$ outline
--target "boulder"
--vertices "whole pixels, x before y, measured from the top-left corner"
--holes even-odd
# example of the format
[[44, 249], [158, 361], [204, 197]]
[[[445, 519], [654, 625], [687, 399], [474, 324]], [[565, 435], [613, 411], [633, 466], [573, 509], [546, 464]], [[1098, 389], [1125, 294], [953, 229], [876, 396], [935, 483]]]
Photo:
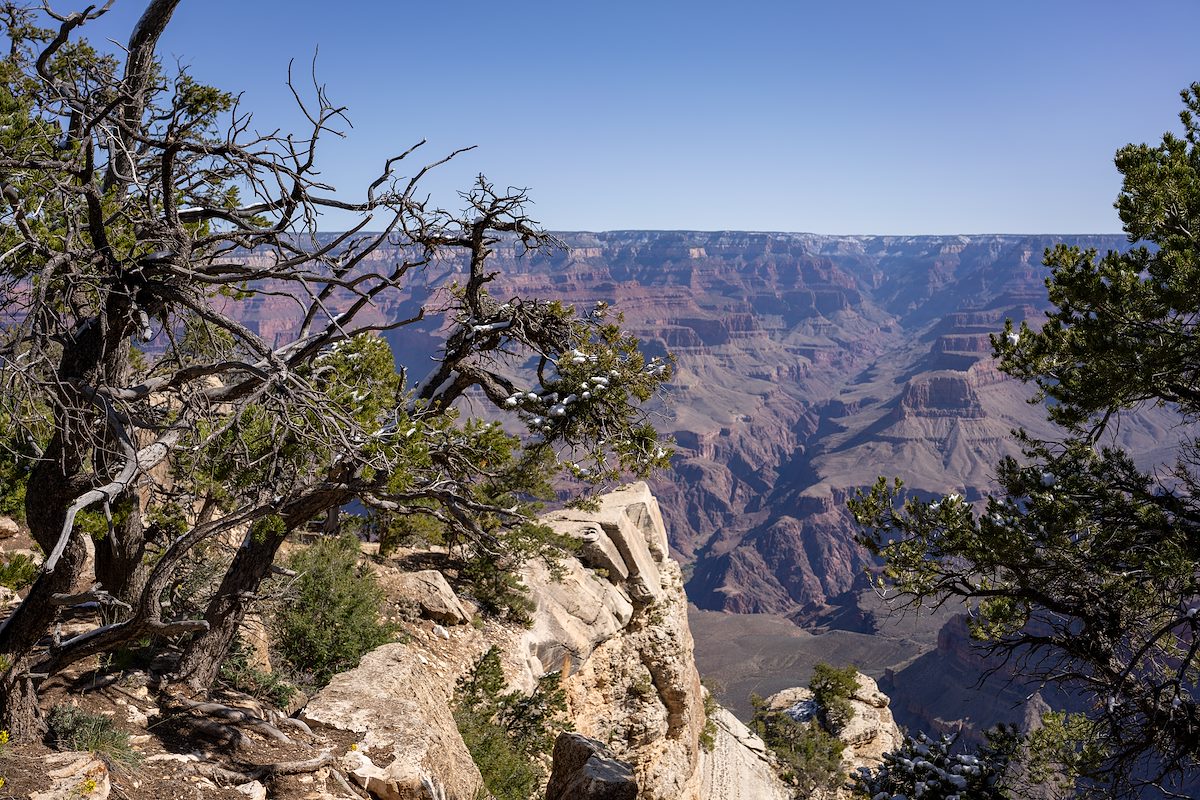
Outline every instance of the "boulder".
[[445, 625], [463, 624], [471, 619], [459, 599], [442, 574], [435, 570], [424, 570], [415, 572], [401, 573], [394, 578], [393, 590], [398, 596], [409, 600], [417, 605], [422, 616]]
[[566, 560], [556, 575], [537, 562], [530, 562], [522, 576], [537, 604], [532, 626], [523, 639], [531, 661], [523, 688], [532, 689], [532, 680], [546, 671], [561, 670], [568, 672], [588, 659], [597, 647], [621, 635], [634, 617], [635, 610], [644, 609], [661, 602], [683, 604], [681, 592], [674, 594], [676, 565], [667, 556], [667, 537], [655, 498], [643, 481], [597, 498], [599, 508], [593, 511], [566, 509], [547, 514], [540, 519], [556, 531], [581, 541], [579, 560]]
[[575, 733], [565, 732], [557, 738], [553, 752], [551, 773], [546, 791], [546, 800], [637, 800], [638, 786], [630, 766], [613, 758], [599, 741]]
[[264, 785], [260, 782], [256, 780], [234, 786], [234, 790], [252, 800], [268, 800], [268, 794]]
[[859, 673], [857, 677], [857, 687], [851, 699], [860, 703], [879, 709], [887, 708], [890, 704], [890, 698], [879, 690], [877, 683], [870, 677]]
[[798, 722], [805, 722], [816, 716], [818, 708], [812, 692], [808, 689], [803, 687], [793, 687], [776, 693], [769, 698], [768, 707], [774, 710], [781, 710], [794, 720]]
[[108, 767], [103, 760], [91, 753], [83, 752], [64, 752], [45, 755], [42, 760], [45, 773], [51, 782], [46, 789], [33, 792], [29, 795], [29, 800], [106, 800], [112, 791]]
[[357, 734], [360, 743], [345, 757], [343, 765], [354, 781], [380, 800], [428, 800], [430, 785], [440, 787], [446, 800], [473, 800], [482, 787], [482, 778], [458, 732], [451, 712], [448, 692], [452, 689], [431, 672], [414, 649], [399, 643], [385, 645], [366, 655], [358, 667], [337, 676], [307, 704], [302, 715], [306, 721]]
[[661, 563], [665, 562], [669, 555], [668, 537], [665, 524], [658, 501], [645, 482], [638, 481], [613, 491], [605, 495], [602, 507], [619, 509], [641, 535], [644, 543], [655, 561]]
[[600, 525], [581, 520], [576, 527], [563, 524], [563, 532], [569, 532], [582, 543], [577, 554], [580, 562], [593, 570], [602, 571], [615, 582], [622, 582], [628, 579], [629, 571], [619, 550]]
[[19, 524], [9, 517], [5, 516], [0, 516], [0, 539], [6, 539], [16, 536], [20, 531]]
[[[846, 744], [842, 756], [842, 764], [846, 774], [852, 774], [861, 768], [875, 768], [883, 763], [882, 754], [896, 750], [904, 740], [889, 708], [890, 699], [880, 691], [875, 680], [859, 672], [855, 690], [849, 699], [852, 714], [836, 736]], [[783, 711], [798, 721], [807, 721], [816, 717], [817, 707], [811, 691], [806, 688], [798, 687], [775, 692], [766, 702], [769, 708]], [[849, 792], [840, 790], [834, 795], [838, 798], [849, 798]]]

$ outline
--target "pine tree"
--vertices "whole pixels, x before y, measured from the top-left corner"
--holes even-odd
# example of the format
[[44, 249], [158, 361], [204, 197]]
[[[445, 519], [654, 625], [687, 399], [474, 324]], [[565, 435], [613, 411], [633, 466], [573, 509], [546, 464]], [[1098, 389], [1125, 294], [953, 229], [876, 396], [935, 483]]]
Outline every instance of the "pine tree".
[[[670, 456], [641, 407], [670, 375], [670, 363], [643, 358], [636, 341], [604, 307], [580, 312], [552, 298], [491, 296], [490, 256], [501, 242], [525, 253], [562, 245], [528, 216], [524, 191], [499, 191], [483, 178], [454, 201], [461, 213], [438, 208], [421, 188], [421, 178], [456, 154], [411, 166], [420, 145], [388, 159], [357, 201], [331, 196], [320, 174], [321, 142], [346, 122], [323, 88], [293, 88], [308, 129], [257, 134], [234, 94], [201, 84], [185, 71], [169, 72], [154, 51], [180, 0], [150, 0], [119, 57], [94, 49], [79, 34], [113, 3], [66, 15], [0, 1], [6, 44], [0, 64], [0, 416], [4, 424], [0, 477], [25, 483], [25, 517], [46, 558], [25, 600], [0, 629], [0, 728], [21, 739], [39, 732], [38, 685], [74, 662], [151, 635], [183, 646], [176, 677], [199, 689], [210, 685], [285, 536], [319, 522], [335, 529], [338, 509], [354, 500], [384, 515], [432, 519], [474, 557], [505, 567], [556, 546], [531, 520], [538, 488], [557, 475], [597, 484], [664, 465]], [[408, 381], [380, 334], [424, 319], [439, 315], [444, 339], [430, 374]], [[232, 540], [237, 543], [212, 596], [198, 598], [204, 614], [189, 614], [169, 602], [169, 592], [200, 554]], [[108, 624], [40, 650], [62, 603], [106, 604]], [[278, 338], [257, 333], [245, 307], [265, 297], [285, 297], [297, 310], [295, 330]], [[432, 263], [461, 265], [461, 279], [433, 300], [413, 278]], [[358, 214], [349, 232], [327, 236], [314, 229], [322, 210]], [[506, 428], [459, 412], [457, 401], [469, 396], [512, 423]], [[69, 594], [82, 575], [91, 538], [98, 584], [82, 596]], [[417, 308], [410, 318], [385, 319], [379, 308]], [[4, 486], [5, 503], [21, 496], [19, 486]]]
[[[1089, 736], [1074, 747], [1099, 755], [1081, 768], [1081, 787], [1108, 796], [1195, 779], [1200, 753], [1200, 613], [1200, 447], [1194, 427], [1200, 408], [1200, 87], [1197, 83], [1183, 93], [1182, 137], [1167, 132], [1158, 145], [1129, 145], [1116, 154], [1124, 185], [1115, 205], [1134, 249], [1102, 255], [1061, 245], [1046, 253], [1051, 311], [1040, 330], [1009, 324], [992, 342], [1002, 370], [1033, 385], [1062, 434], [1050, 442], [1019, 434], [1025, 459], [1007, 459], [997, 467], [1000, 489], [980, 512], [954, 496], [930, 503], [910, 498], [898, 509], [902, 483], [883, 480], [851, 503], [857, 520], [867, 529], [861, 540], [885, 561], [880, 584], [916, 602], [956, 598], [971, 607], [973, 634], [1030, 680], [1061, 683], [1088, 698], [1087, 723], [1074, 726]], [[1180, 423], [1173, 461], [1142, 469], [1116, 438], [1122, 418], [1149, 405], [1173, 410]]]

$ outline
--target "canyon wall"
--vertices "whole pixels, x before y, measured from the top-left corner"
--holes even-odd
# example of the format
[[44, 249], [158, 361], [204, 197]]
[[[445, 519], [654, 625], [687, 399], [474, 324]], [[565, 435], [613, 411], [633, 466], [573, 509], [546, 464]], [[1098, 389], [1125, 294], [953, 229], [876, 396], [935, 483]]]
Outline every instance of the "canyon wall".
[[[976, 500], [992, 485], [992, 470], [1000, 456], [1017, 453], [1008, 433], [1017, 426], [1044, 433], [1041, 410], [1027, 405], [1025, 388], [1004, 378], [991, 366], [989, 335], [1002, 329], [1006, 318], [1036, 323], [1045, 304], [1043, 250], [1061, 239], [1053, 236], [832, 237], [808, 234], [625, 231], [563, 234], [566, 252], [523, 254], [508, 242], [496, 246], [494, 295], [557, 297], [585, 309], [603, 300], [619, 311], [650, 353], [674, 353], [677, 371], [655, 419], [677, 441], [672, 471], [652, 483], [669, 523], [671, 549], [689, 569], [688, 595], [701, 608], [811, 617], [852, 584], [866, 563], [844, 505], [847, 496], [879, 475], [901, 475], [912, 492], [925, 495], [954, 491]], [[407, 327], [392, 335], [397, 355], [419, 376], [436, 352], [435, 322], [423, 328]], [[410, 314], [421, 296], [462, 276], [462, 264], [444, 261], [416, 277], [410, 298], [377, 312], [387, 320]], [[1123, 237], [1074, 237], [1074, 243], [1103, 250], [1128, 247]], [[1149, 419], [1121, 433], [1145, 445], [1162, 433]]]
[[[1002, 330], [1006, 319], [1037, 325], [1046, 306], [1043, 250], [1061, 241], [1104, 252], [1130, 246], [1122, 236], [840, 236], [745, 232], [617, 231], [561, 234], [570, 250], [524, 254], [510, 242], [495, 247], [495, 296], [555, 297], [587, 309], [600, 300], [614, 306], [651, 354], [674, 353], [677, 372], [656, 411], [656, 423], [676, 439], [673, 469], [650, 483], [667, 522], [670, 552], [682, 563], [688, 597], [699, 609], [770, 615], [808, 628], [842, 632], [837, 651], [878, 678], [935, 648], [942, 618], [926, 619], [901, 638], [862, 580], [870, 558], [856, 543], [845, 500], [881, 475], [902, 477], [907, 491], [923, 498], [953, 492], [978, 503], [994, 485], [994, 466], [1005, 455], [1020, 456], [1010, 432], [1022, 427], [1035, 436], [1051, 434], [1040, 408], [1028, 404], [1029, 389], [999, 373], [991, 360], [990, 336]], [[372, 312], [382, 321], [411, 317], [422, 303], [465, 274], [462, 263], [441, 260], [412, 275], [408, 293]], [[1171, 419], [1152, 410], [1122, 422], [1116, 443], [1151, 460], [1178, 435]], [[438, 349], [437, 320], [389, 333], [398, 357], [415, 377], [425, 374]], [[266, 297], [254, 312], [263, 331], [287, 331], [287, 303]], [[804, 666], [797, 663], [787, 676], [761, 674], [774, 687], [804, 682]], [[904, 698], [904, 680], [896, 679], [898, 715], [917, 701]], [[393, 262], [397, 254], [381, 251], [374, 256], [380, 268]], [[722, 650], [735, 632], [721, 632], [712, 650]], [[815, 654], [833, 641], [819, 638], [807, 645]]]

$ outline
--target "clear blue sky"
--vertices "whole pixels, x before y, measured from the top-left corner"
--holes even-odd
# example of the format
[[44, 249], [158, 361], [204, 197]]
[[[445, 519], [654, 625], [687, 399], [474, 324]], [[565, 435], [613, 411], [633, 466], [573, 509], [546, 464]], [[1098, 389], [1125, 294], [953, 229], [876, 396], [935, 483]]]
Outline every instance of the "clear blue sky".
[[[362, 0], [184, 0], [160, 48], [165, 57], [188, 63], [197, 79], [242, 92], [262, 129], [295, 122], [284, 83], [289, 57], [305, 75], [318, 47], [317, 72], [335, 101], [349, 106], [354, 129], [325, 152], [325, 178], [343, 191], [368, 183], [386, 156], [424, 137], [429, 158], [466, 144], [479, 147], [427, 185], [447, 202], [480, 171], [499, 184], [530, 187], [538, 220], [552, 229], [753, 229], [831, 233], [1116, 232], [1120, 226], [1111, 205], [1120, 184], [1111, 161], [1114, 149], [1129, 141], [1156, 141], [1167, 128], [1178, 130], [1179, 89], [1200, 78], [1199, 0], [978, 0], [887, 2], [710, 2], [694, 0], [511, 2], [377, 2]], [[90, 37], [124, 41], [144, 2], [119, 0], [108, 16], [92, 26]], [[336, 229], [346, 221], [330, 217], [324, 227]]]

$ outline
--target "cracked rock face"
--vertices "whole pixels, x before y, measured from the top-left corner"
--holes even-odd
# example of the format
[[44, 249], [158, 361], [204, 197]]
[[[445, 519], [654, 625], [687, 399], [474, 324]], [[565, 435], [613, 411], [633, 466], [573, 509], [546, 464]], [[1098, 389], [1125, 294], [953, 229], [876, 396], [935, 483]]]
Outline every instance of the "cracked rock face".
[[563, 670], [570, 717], [577, 731], [604, 743], [616, 758], [630, 764], [637, 779], [640, 799], [684, 800], [700, 797], [699, 734], [704, 724], [703, 695], [692, 654], [693, 643], [686, 616], [686, 604], [679, 567], [668, 555], [667, 536], [658, 503], [643, 482], [600, 497], [600, 509], [594, 512], [562, 511], [545, 516], [543, 522], [584, 542], [579, 569], [571, 571], [563, 584], [544, 583], [537, 574], [527, 578], [539, 604], [526, 644], [544, 668]]
[[570, 561], [565, 579], [557, 585], [541, 572], [531, 572], [526, 578], [538, 605], [533, 628], [523, 637], [534, 673], [538, 667], [563, 670], [570, 717], [577, 732], [603, 743], [613, 758], [629, 764], [638, 783], [639, 800], [789, 800], [790, 791], [777, 777], [762, 742], [724, 708], [715, 710], [717, 730], [712, 753], [703, 751], [698, 741], [705, 722], [703, 691], [692, 655], [693, 641], [686, 614], [687, 605], [678, 564], [669, 557], [667, 534], [657, 500], [643, 482], [600, 497], [600, 509], [594, 512], [566, 510], [545, 516], [543, 522], [582, 541], [579, 561]]
[[426, 786], [432, 782], [444, 790], [446, 800], [474, 800], [483, 781], [457, 730], [449, 706], [449, 692], [454, 688], [434, 674], [417, 651], [403, 644], [387, 644], [366, 655], [356, 669], [339, 674], [309, 702], [303, 713], [304, 720], [361, 735], [360, 746], [349, 754], [344, 765], [354, 781], [380, 800], [424, 800], [429, 796]]
[[[358, 784], [380, 799], [427, 798], [425, 784], [433, 780], [448, 800], [472, 800], [482, 781], [453, 723], [450, 704], [456, 682], [490, 646], [497, 646], [511, 687], [529, 692], [546, 672], [561, 672], [569, 719], [580, 741], [595, 740], [604, 758], [579, 758], [579, 746], [555, 754], [554, 770], [563, 774], [569, 750], [580, 785], [621, 793], [636, 785], [637, 800], [708, 800], [712, 798], [780, 798], [760, 750], [752, 749], [753, 736], [726, 711], [718, 720], [717, 746], [710, 758], [698, 743], [705, 721], [703, 691], [695, 665], [680, 568], [669, 556], [666, 532], [657, 501], [644, 482], [601, 496], [597, 512], [565, 510], [546, 515], [543, 522], [583, 542], [579, 558], [565, 558], [557, 575], [535, 560], [521, 572], [535, 606], [530, 628], [516, 630], [490, 622], [482, 631], [466, 624], [443, 628], [423, 621], [408, 643], [387, 644], [367, 655], [357, 669], [339, 675], [307, 705], [304, 719], [355, 733], [360, 747], [346, 755], [343, 765]], [[604, 783], [623, 769], [631, 779]]]

